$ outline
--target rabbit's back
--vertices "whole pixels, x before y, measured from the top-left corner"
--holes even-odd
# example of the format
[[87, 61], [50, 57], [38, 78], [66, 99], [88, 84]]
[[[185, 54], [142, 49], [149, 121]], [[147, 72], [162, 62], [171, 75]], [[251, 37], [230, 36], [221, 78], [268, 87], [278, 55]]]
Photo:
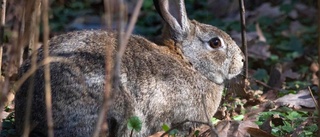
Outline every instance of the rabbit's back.
[[[177, 54], [171, 51], [166, 47], [159, 46], [139, 36], [132, 36], [129, 41], [128, 45], [122, 60], [120, 80], [120, 87], [113, 87], [113, 103], [110, 108], [108, 114], [108, 118], [110, 130], [119, 131], [118, 135], [123, 135], [127, 130], [125, 124], [129, 117], [135, 115], [141, 118], [144, 123], [141, 135], [147, 135], [157, 131], [163, 123], [169, 124], [182, 121], [186, 119], [204, 119], [204, 113], [200, 98], [204, 94], [218, 100], [207, 99], [205, 104], [216, 104], [212, 102], [220, 102], [222, 86], [217, 90], [217, 86], [199, 74], [193, 69]], [[111, 50], [115, 53], [117, 42], [117, 34], [109, 32], [96, 30], [97, 31], [84, 31], [74, 32], [55, 37], [50, 40], [50, 56], [55, 57], [62, 57], [67, 61], [50, 63], [53, 110], [54, 132], [56, 136], [90, 136], [95, 126], [99, 111], [103, 102], [105, 71], [105, 50]], [[33, 128], [33, 135], [46, 135], [46, 112], [44, 94], [43, 67], [36, 72], [35, 77], [31, 124]], [[29, 88], [30, 79], [22, 85], [16, 96], [16, 120], [18, 132], [22, 133], [22, 124], [25, 116], [26, 100], [26, 95]], [[28, 60], [23, 66], [21, 72], [25, 72], [31, 66]], [[208, 112], [215, 112], [209, 109], [215, 109], [215, 106], [207, 106]], [[42, 60], [42, 48], [39, 51], [39, 60]], [[195, 108], [194, 105], [199, 105], [199, 108]]]

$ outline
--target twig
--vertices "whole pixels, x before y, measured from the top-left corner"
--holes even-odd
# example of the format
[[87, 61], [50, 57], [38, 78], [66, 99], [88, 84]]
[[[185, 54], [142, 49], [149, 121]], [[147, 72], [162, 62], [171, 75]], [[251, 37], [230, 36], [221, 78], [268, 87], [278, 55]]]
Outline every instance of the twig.
[[317, 102], [310, 88], [310, 86], [308, 86], [308, 88], [310, 95], [311, 95], [314, 102], [316, 106], [316, 109], [319, 110], [319, 107]]
[[[101, 129], [101, 127], [105, 121], [105, 115], [108, 109], [108, 101], [110, 97], [112, 84], [112, 63], [112, 50], [110, 50], [110, 46], [109, 45], [105, 45], [106, 50], [105, 65], [106, 63], [105, 70], [105, 87], [103, 104], [101, 109], [99, 113], [98, 120], [94, 130], [93, 137], [98, 137], [100, 133]], [[112, 14], [109, 13], [114, 9], [110, 9], [112, 6], [114, 1], [112, 0], [104, 0], [105, 16], [105, 22], [107, 26], [111, 26], [112, 22], [111, 23], [112, 18]]]
[[[320, 64], [320, 9], [319, 11], [320, 7], [320, 0], [316, 1], [318, 2], [318, 15], [317, 13], [318, 17], [318, 64]], [[318, 88], [318, 104], [320, 104], [320, 88]], [[318, 115], [317, 126], [320, 127], [320, 118]], [[319, 79], [318, 84], [320, 84], [320, 73], [318, 73], [318, 77]], [[320, 114], [320, 109], [318, 109], [318, 114]], [[320, 130], [318, 130], [318, 135], [320, 135]]]
[[0, 79], [2, 75], [1, 66], [2, 68], [2, 58], [3, 52], [4, 36], [4, 30], [5, 22], [6, 4], [6, 0], [1, 0], [1, 8], [0, 13], [1, 11], [0, 18], [0, 24], [1, 22], [0, 31]]
[[[138, 0], [136, 5], [132, 16], [130, 20], [128, 30], [125, 32], [124, 37], [121, 38], [119, 45], [118, 51], [116, 56], [114, 72], [115, 80], [115, 82], [119, 82], [118, 81], [118, 76], [120, 76], [120, 71], [121, 59], [123, 55], [126, 48], [126, 46], [129, 40], [131, 34], [132, 34], [134, 26], [136, 22], [143, 2], [143, 0]], [[121, 33], [122, 32], [120, 29], [119, 35], [122, 36]], [[116, 84], [118, 83], [114, 83]]]
[[[2, 0], [1, 3], [1, 8], [0, 13], [1, 11], [0, 18], [0, 24], [1, 22], [0, 31], [0, 85], [2, 89], [0, 89], [0, 97], [1, 103], [0, 110], [3, 110], [4, 106], [4, 104], [6, 101], [7, 100], [3, 98], [6, 98], [9, 90], [8, 89], [9, 79], [7, 78], [3, 79], [1, 68], [2, 66], [2, 54], [3, 56], [4, 35], [5, 18], [6, 8], [6, 0]], [[0, 131], [2, 128], [2, 123], [0, 126]], [[2, 113], [0, 113], [0, 117], [2, 117]]]
[[35, 67], [28, 69], [28, 71], [23, 74], [14, 84], [13, 90], [16, 91], [17, 91], [26, 80], [34, 74], [36, 70], [45, 65], [53, 62], [60, 62], [67, 63], [71, 65], [72, 65], [72, 62], [68, 61], [61, 57], [49, 57], [47, 58], [46, 58], [37, 64]]
[[[117, 86], [119, 80], [121, 63], [121, 59], [123, 55], [128, 41], [131, 34], [132, 34], [133, 28], [135, 24], [139, 14], [139, 12], [141, 8], [143, 0], [138, 0], [137, 4], [136, 4], [134, 12], [129, 23], [129, 27], [127, 32], [123, 35], [123, 32], [124, 28], [123, 23], [120, 23], [119, 28], [118, 52], [117, 52], [115, 61], [114, 62], [114, 68], [112, 72], [112, 53], [110, 49], [110, 45], [105, 45], [106, 49], [106, 67], [105, 65], [106, 73], [105, 88], [104, 101], [102, 107], [102, 108], [99, 113], [98, 121], [94, 132], [93, 137], [98, 137], [101, 129], [101, 125], [103, 124], [105, 115], [108, 109], [108, 103], [110, 98], [111, 92], [112, 83]], [[119, 10], [120, 19], [124, 19], [120, 16], [123, 16], [123, 12], [124, 8], [123, 1], [121, 1], [119, 7], [120, 5], [120, 12]], [[107, 25], [111, 25], [110, 21], [111, 17], [108, 15], [106, 15], [106, 21]], [[110, 3], [108, 4], [106, 3], [110, 2], [108, 0], [104, 0], [106, 10], [110, 7]], [[111, 80], [114, 79], [114, 81]]]
[[[47, 117], [48, 133], [48, 137], [52, 137], [54, 136], [53, 129], [52, 107], [52, 105], [51, 89], [50, 76], [50, 63], [49, 63], [45, 65], [44, 65], [45, 91], [45, 96], [46, 108], [47, 114], [46, 112]], [[49, 56], [49, 44], [48, 46], [49, 38], [49, 31], [48, 10], [48, 0], [42, 0], [42, 11], [43, 29], [43, 37], [44, 59], [48, 58]]]
[[[39, 28], [40, 19], [39, 21], [40, 7], [40, 0], [35, 0], [29, 3], [27, 1], [25, 4], [25, 10], [31, 12], [24, 15], [28, 15], [30, 20], [31, 20], [30, 26], [28, 26], [30, 29], [30, 31], [25, 33], [29, 33], [30, 37], [29, 45], [30, 45], [33, 47], [34, 53], [31, 58], [31, 69], [35, 69], [36, 68], [37, 58], [37, 50], [35, 50], [38, 44], [39, 32]], [[27, 102], [25, 118], [23, 130], [23, 137], [27, 137], [29, 136], [30, 128], [31, 106], [32, 108], [32, 99], [34, 87], [34, 78], [32, 75], [30, 79], [29, 87], [27, 95]]]
[[245, 79], [249, 78], [248, 77], [248, 56], [247, 47], [246, 32], [245, 17], [245, 11], [244, 2], [243, 0], [239, 0], [240, 10], [241, 27], [242, 32], [241, 30], [241, 33], [242, 43], [243, 51], [245, 56], [245, 60], [244, 65], [245, 63], [244, 67], [245, 65]]
[[276, 89], [274, 88], [259, 80], [253, 79], [254, 81], [255, 82], [267, 88], [272, 89]]
[[[105, 87], [103, 104], [99, 113], [98, 120], [93, 133], [92, 137], [98, 137], [101, 130], [101, 127], [104, 121], [104, 118], [107, 111], [108, 104], [108, 100], [110, 96], [110, 95], [112, 80], [111, 80], [113, 75], [112, 74], [112, 52], [109, 45], [105, 45], [106, 50], [104, 51], [106, 52], [105, 61], [106, 66], [105, 67]], [[113, 9], [111, 9], [113, 6], [113, 0], [104, 0], [105, 18], [105, 22], [107, 27], [111, 27], [112, 21], [112, 15], [111, 13]]]

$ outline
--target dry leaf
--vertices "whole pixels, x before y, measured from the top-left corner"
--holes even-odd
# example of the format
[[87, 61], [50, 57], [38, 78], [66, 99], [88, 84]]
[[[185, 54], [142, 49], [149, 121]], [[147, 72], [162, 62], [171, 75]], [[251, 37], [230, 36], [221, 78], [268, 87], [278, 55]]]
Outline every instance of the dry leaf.
[[247, 130], [248, 133], [253, 137], [275, 137], [275, 136], [260, 129], [256, 128], [249, 127]]
[[289, 70], [285, 70], [282, 75], [284, 78], [298, 79], [300, 76], [301, 75], [297, 73], [292, 71], [292, 69], [287, 69]]
[[251, 135], [247, 132], [247, 128], [251, 127], [255, 128], [259, 128], [256, 124], [251, 121], [236, 121], [232, 120], [230, 121], [225, 120], [221, 121], [217, 124], [216, 129], [218, 133], [219, 137], [248, 137]]
[[315, 103], [310, 94], [308, 90], [302, 90], [298, 92], [300, 93], [294, 94], [289, 94], [277, 99], [275, 102], [278, 106], [286, 106], [291, 107], [295, 109], [300, 109], [302, 107], [315, 108]]
[[255, 23], [257, 24], [255, 25], [258, 36], [260, 41], [265, 42], [267, 42], [265, 36], [264, 36], [262, 31], [259, 25], [259, 23]]

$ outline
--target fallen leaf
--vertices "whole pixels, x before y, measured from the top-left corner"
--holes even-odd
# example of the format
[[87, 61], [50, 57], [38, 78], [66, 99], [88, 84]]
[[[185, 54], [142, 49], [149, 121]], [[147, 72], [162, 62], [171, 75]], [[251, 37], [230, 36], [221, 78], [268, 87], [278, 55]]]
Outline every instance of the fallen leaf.
[[265, 36], [264, 36], [259, 24], [260, 23], [256, 23], [255, 28], [256, 26], [256, 30], [259, 38], [259, 41], [266, 42], [267, 42]]
[[258, 128], [254, 128], [250, 127], [247, 129], [247, 131], [251, 136], [256, 137], [275, 137], [275, 136]]
[[313, 85], [317, 85], [318, 87], [319, 83], [319, 80], [317, 74], [318, 70], [319, 72], [319, 67], [318, 63], [313, 62], [310, 66], [310, 69], [312, 73], [312, 77], [311, 81]]
[[269, 117], [261, 126], [260, 124], [260, 129], [266, 132], [271, 133], [272, 129], [271, 122], [271, 117]]
[[218, 133], [219, 137], [248, 137], [251, 135], [247, 132], [247, 128], [251, 127], [254, 128], [259, 128], [254, 122], [250, 121], [244, 121], [225, 120], [221, 121], [217, 124], [216, 129]]
[[289, 70], [285, 70], [282, 75], [284, 78], [298, 79], [300, 76], [301, 75], [297, 73], [292, 71], [292, 69], [287, 69]]
[[310, 94], [308, 90], [302, 90], [298, 92], [300, 93], [294, 94], [289, 94], [277, 99], [276, 102], [275, 100], [276, 105], [281, 106], [286, 106], [291, 107], [295, 109], [300, 109], [301, 107], [314, 108], [315, 108], [315, 103]]
[[272, 90], [268, 90], [266, 93], [261, 96], [261, 100], [276, 100], [278, 96], [278, 91]]
[[310, 65], [310, 69], [313, 73], [317, 73], [315, 72], [319, 71], [319, 67], [318, 63], [314, 62]]

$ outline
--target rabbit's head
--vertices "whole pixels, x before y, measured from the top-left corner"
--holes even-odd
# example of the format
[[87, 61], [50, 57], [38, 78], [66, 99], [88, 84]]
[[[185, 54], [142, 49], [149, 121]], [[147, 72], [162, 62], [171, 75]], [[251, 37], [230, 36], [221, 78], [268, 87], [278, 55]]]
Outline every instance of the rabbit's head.
[[241, 73], [243, 66], [244, 58], [243, 54], [240, 49], [237, 45], [228, 34], [221, 30], [213, 26], [205, 24], [200, 23], [194, 20], [189, 20], [187, 16], [185, 7], [184, 0], [154, 0], [155, 6], [159, 13], [167, 24], [164, 30], [165, 36], [169, 37], [175, 41], [175, 47], [182, 51], [182, 56], [188, 60], [192, 64], [194, 68], [210, 80], [218, 84], [222, 84], [225, 79], [230, 79]]

